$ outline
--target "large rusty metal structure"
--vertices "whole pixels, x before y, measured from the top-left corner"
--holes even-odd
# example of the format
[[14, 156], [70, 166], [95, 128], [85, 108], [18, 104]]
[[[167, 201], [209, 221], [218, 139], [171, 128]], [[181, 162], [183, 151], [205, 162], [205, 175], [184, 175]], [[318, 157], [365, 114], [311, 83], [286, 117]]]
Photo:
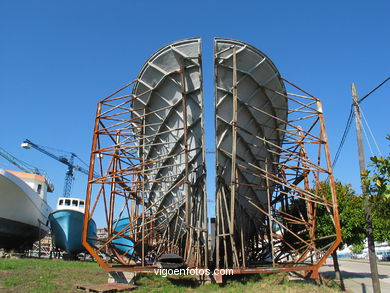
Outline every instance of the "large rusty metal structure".
[[[341, 239], [335, 188], [323, 114], [320, 100], [281, 77], [277, 69], [266, 55], [252, 46], [235, 40], [215, 39], [214, 54], [215, 73], [216, 187], [215, 235], [209, 235], [205, 183], [205, 151], [203, 117], [203, 105], [200, 39], [195, 38], [172, 43], [159, 50], [146, 62], [137, 79], [98, 103], [93, 138], [84, 224], [95, 216], [105, 218], [107, 238], [94, 248], [88, 243], [85, 225], [82, 243], [103, 268], [115, 271], [151, 271], [164, 255], [179, 257], [188, 267], [209, 268], [231, 268], [236, 273], [247, 273], [289, 271], [309, 271], [315, 278], [319, 268], [338, 245]], [[318, 207], [324, 207], [335, 232], [321, 236], [317, 229], [316, 216]], [[319, 182], [328, 179], [332, 197], [324, 197]], [[213, 239], [209, 248], [209, 238]]]
[[195, 38], [176, 42], [164, 47], [147, 60], [137, 79], [99, 103], [94, 132], [91, 161], [91, 169], [100, 174], [99, 178], [89, 180], [85, 216], [91, 219], [97, 208], [103, 209], [107, 224], [108, 239], [97, 249], [87, 245], [88, 249], [104, 268], [108, 267], [108, 260], [128, 266], [141, 264], [142, 267], [150, 267], [163, 255], [169, 254], [181, 257], [186, 264], [199, 267], [207, 266], [208, 254], [207, 214], [205, 184], [205, 158], [201, 61], [200, 57], [201, 47], [200, 39]]
[[[282, 78], [270, 59], [262, 52], [250, 45], [235, 40], [215, 39], [215, 67], [216, 159], [217, 174], [216, 183], [216, 235], [215, 264], [217, 268], [234, 268], [236, 273], [242, 273], [289, 270], [304, 270], [317, 272], [319, 267], [337, 246], [341, 239], [335, 188], [323, 114], [320, 100]], [[335, 228], [333, 235], [319, 235], [316, 230], [316, 210], [319, 205], [324, 206]], [[328, 178], [331, 188], [332, 198], [326, 198], [321, 195], [319, 181]], [[296, 93], [287, 93], [286, 86], [290, 89]]]

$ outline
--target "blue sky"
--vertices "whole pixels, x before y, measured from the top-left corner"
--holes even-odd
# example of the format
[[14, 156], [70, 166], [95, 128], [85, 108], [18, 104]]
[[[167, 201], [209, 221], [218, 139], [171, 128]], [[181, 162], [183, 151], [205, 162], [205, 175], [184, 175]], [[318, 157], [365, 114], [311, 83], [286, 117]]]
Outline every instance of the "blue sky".
[[[207, 147], [213, 150], [213, 86], [212, 41], [214, 37], [232, 38], [247, 42], [257, 47], [271, 58], [283, 76], [322, 99], [332, 157], [336, 152], [349, 112], [351, 101], [350, 85], [354, 81], [361, 97], [390, 75], [390, 69], [390, 1], [383, 1], [160, 1], [102, 0], [79, 1], [36, 1], [0, 0], [0, 145], [17, 157], [46, 170], [56, 185], [56, 192], [48, 202], [53, 206], [62, 191], [66, 166], [34, 150], [21, 149], [20, 144], [26, 137], [38, 144], [75, 152], [87, 162], [89, 158], [93, 123], [97, 102], [129, 81], [135, 79], [145, 60], [159, 48], [172, 41], [197, 36], [203, 39], [203, 64]], [[389, 130], [390, 82], [364, 101], [362, 108], [382, 151], [388, 154], [389, 148], [385, 137]], [[359, 190], [359, 176], [354, 126], [349, 135], [336, 167], [335, 176]], [[86, 176], [77, 173], [73, 192], [74, 196], [85, 196]], [[213, 171], [214, 159], [212, 155], [207, 159], [209, 176], [208, 184], [209, 198], [213, 199]], [[367, 156], [371, 155], [366, 144]]]

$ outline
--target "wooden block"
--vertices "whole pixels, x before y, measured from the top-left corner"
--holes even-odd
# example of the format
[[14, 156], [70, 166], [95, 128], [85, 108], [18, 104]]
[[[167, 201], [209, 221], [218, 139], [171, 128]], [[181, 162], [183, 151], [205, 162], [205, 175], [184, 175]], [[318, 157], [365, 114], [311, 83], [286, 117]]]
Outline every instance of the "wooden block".
[[77, 289], [86, 290], [84, 291], [91, 292], [104, 293], [119, 292], [128, 291], [137, 289], [137, 286], [119, 283], [106, 283], [108, 284], [92, 285], [77, 285]]

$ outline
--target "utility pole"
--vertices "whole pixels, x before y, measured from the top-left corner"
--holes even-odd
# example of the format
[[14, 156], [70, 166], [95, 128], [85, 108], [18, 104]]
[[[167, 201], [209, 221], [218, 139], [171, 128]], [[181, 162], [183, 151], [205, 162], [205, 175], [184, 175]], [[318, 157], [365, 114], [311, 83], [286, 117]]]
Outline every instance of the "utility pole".
[[363, 181], [363, 175], [366, 171], [365, 165], [364, 150], [362, 138], [362, 135], [360, 111], [358, 100], [358, 96], [356, 88], [354, 83], [352, 83], [352, 94], [353, 104], [355, 115], [356, 129], [357, 139], [359, 158], [359, 162], [361, 178], [361, 186], [363, 194], [366, 225], [366, 233], [368, 245], [368, 250], [371, 273], [373, 288], [373, 293], [379, 293], [381, 292], [376, 258], [375, 247], [372, 224], [372, 217], [368, 191], [366, 186]]

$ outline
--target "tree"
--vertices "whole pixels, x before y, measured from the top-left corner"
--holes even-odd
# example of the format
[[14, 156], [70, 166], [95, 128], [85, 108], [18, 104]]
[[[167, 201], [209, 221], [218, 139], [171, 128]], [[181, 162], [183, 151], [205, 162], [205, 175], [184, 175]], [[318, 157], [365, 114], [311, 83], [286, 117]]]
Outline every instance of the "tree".
[[373, 291], [378, 293], [381, 291], [380, 287], [379, 276], [375, 251], [374, 232], [373, 226], [371, 205], [370, 201], [371, 201], [374, 193], [377, 198], [388, 198], [389, 192], [389, 161], [383, 158], [372, 157], [370, 161], [374, 162], [368, 166], [371, 167], [375, 167], [371, 170], [367, 170], [364, 165], [364, 154], [360, 128], [360, 114], [358, 108], [358, 103], [354, 95], [356, 113], [355, 117], [356, 117], [357, 132], [359, 152], [359, 162], [360, 168], [365, 211], [366, 221], [366, 229], [368, 248], [368, 252], [370, 263], [372, 283], [373, 283]]
[[[372, 211], [372, 222], [374, 233], [374, 239], [377, 241], [386, 241], [390, 239], [390, 156], [382, 157], [374, 156], [370, 158], [371, 163], [368, 166], [367, 170], [363, 175], [363, 183], [368, 191], [370, 196], [370, 204]], [[390, 135], [388, 135], [386, 139], [390, 140]]]
[[[337, 198], [338, 200], [338, 206], [342, 238], [342, 242], [340, 243], [340, 247], [347, 245], [359, 244], [363, 243], [365, 238], [363, 198], [357, 195], [355, 191], [352, 189], [350, 184], [343, 184], [339, 181], [335, 181]], [[319, 236], [329, 235], [331, 232], [335, 233], [333, 225], [326, 209], [324, 206], [319, 206], [317, 214], [317, 229]], [[328, 181], [321, 181], [317, 193], [330, 200], [331, 196], [330, 186]]]
[[390, 199], [390, 156], [384, 157], [380, 157], [374, 156], [370, 158], [371, 162], [368, 166], [368, 170], [364, 173], [364, 182], [371, 196], [375, 196], [380, 199], [384, 198], [386, 199]]
[[[365, 234], [365, 228], [364, 207], [363, 197], [356, 195], [356, 193], [349, 184], [343, 184], [339, 181], [335, 181], [337, 200], [338, 198], [338, 207], [342, 237], [342, 241], [339, 246], [340, 247], [347, 245], [363, 245]], [[329, 235], [336, 232], [325, 206], [318, 206], [317, 215], [317, 229], [318, 237]], [[332, 199], [330, 183], [327, 181], [321, 181], [314, 192], [329, 200]], [[340, 286], [342, 290], [345, 290], [343, 280], [339, 266], [336, 249], [332, 254], [332, 255], [336, 277], [340, 282]], [[327, 243], [321, 243], [319, 247], [323, 247]], [[331, 240], [321, 240], [322, 242]]]
[[[339, 181], [335, 182], [338, 201], [338, 208], [339, 212], [342, 237], [341, 248], [345, 245], [354, 245], [361, 246], [366, 236], [364, 226], [365, 226], [364, 211], [364, 202], [363, 197], [359, 195], [352, 189], [350, 184], [343, 184]], [[375, 241], [381, 242], [390, 240], [390, 198], [373, 195], [370, 200]], [[334, 227], [329, 216], [324, 206], [319, 206], [317, 214], [317, 231], [319, 236], [329, 235], [335, 232]], [[316, 192], [328, 199], [331, 199], [330, 187], [328, 181], [321, 181]]]
[[386, 198], [380, 198], [374, 197], [370, 200], [372, 211], [372, 220], [373, 224], [374, 236], [375, 241], [382, 242], [390, 240], [390, 199]]
[[[390, 156], [385, 157], [370, 157], [371, 162], [367, 171], [362, 174], [363, 184], [369, 195], [370, 219], [370, 224], [372, 220], [374, 240], [379, 241], [385, 241], [390, 239]], [[344, 245], [352, 245], [357, 249], [361, 248], [366, 235], [367, 207], [365, 212], [365, 197], [356, 195], [349, 185], [343, 185], [340, 181], [335, 181], [338, 203], [342, 240], [340, 247]], [[319, 235], [329, 235], [330, 229], [334, 229], [326, 210], [322, 205], [318, 210], [317, 221], [317, 228]], [[329, 182], [325, 181], [320, 183], [316, 191], [326, 198], [331, 199], [331, 195]], [[337, 254], [335, 250], [332, 255], [334, 262], [336, 275], [340, 281], [343, 290], [343, 283], [338, 264]], [[386, 137], [390, 140], [390, 136]]]
[[[366, 237], [366, 231], [365, 227], [366, 223], [364, 207], [364, 197], [358, 194], [352, 189], [350, 184], [344, 184], [336, 179], [335, 183], [342, 238], [342, 241], [339, 246], [340, 247], [352, 245], [356, 251], [361, 251], [364, 247], [364, 241]], [[390, 240], [390, 199], [377, 197], [372, 197], [371, 202], [375, 240], [380, 241]], [[335, 240], [324, 236], [335, 234], [336, 232], [331, 218], [328, 211], [324, 205], [318, 205], [316, 217], [316, 247], [328, 247], [327, 245]], [[306, 202], [302, 200], [296, 200], [288, 207], [290, 213], [307, 220], [307, 211]], [[331, 189], [329, 181], [321, 181], [312, 192], [330, 201], [332, 200]], [[344, 286], [338, 263], [337, 254], [335, 250], [332, 254], [336, 274], [336, 278], [340, 280], [340, 286], [344, 291]], [[304, 239], [310, 239], [307, 232], [301, 225], [293, 225], [290, 229]], [[296, 246], [293, 235], [289, 241], [289, 234], [285, 235], [288, 247], [301, 248]]]
[[364, 244], [362, 243], [358, 243], [360, 244], [353, 244], [351, 249], [353, 253], [357, 254], [362, 253], [362, 252], [364, 249]]

